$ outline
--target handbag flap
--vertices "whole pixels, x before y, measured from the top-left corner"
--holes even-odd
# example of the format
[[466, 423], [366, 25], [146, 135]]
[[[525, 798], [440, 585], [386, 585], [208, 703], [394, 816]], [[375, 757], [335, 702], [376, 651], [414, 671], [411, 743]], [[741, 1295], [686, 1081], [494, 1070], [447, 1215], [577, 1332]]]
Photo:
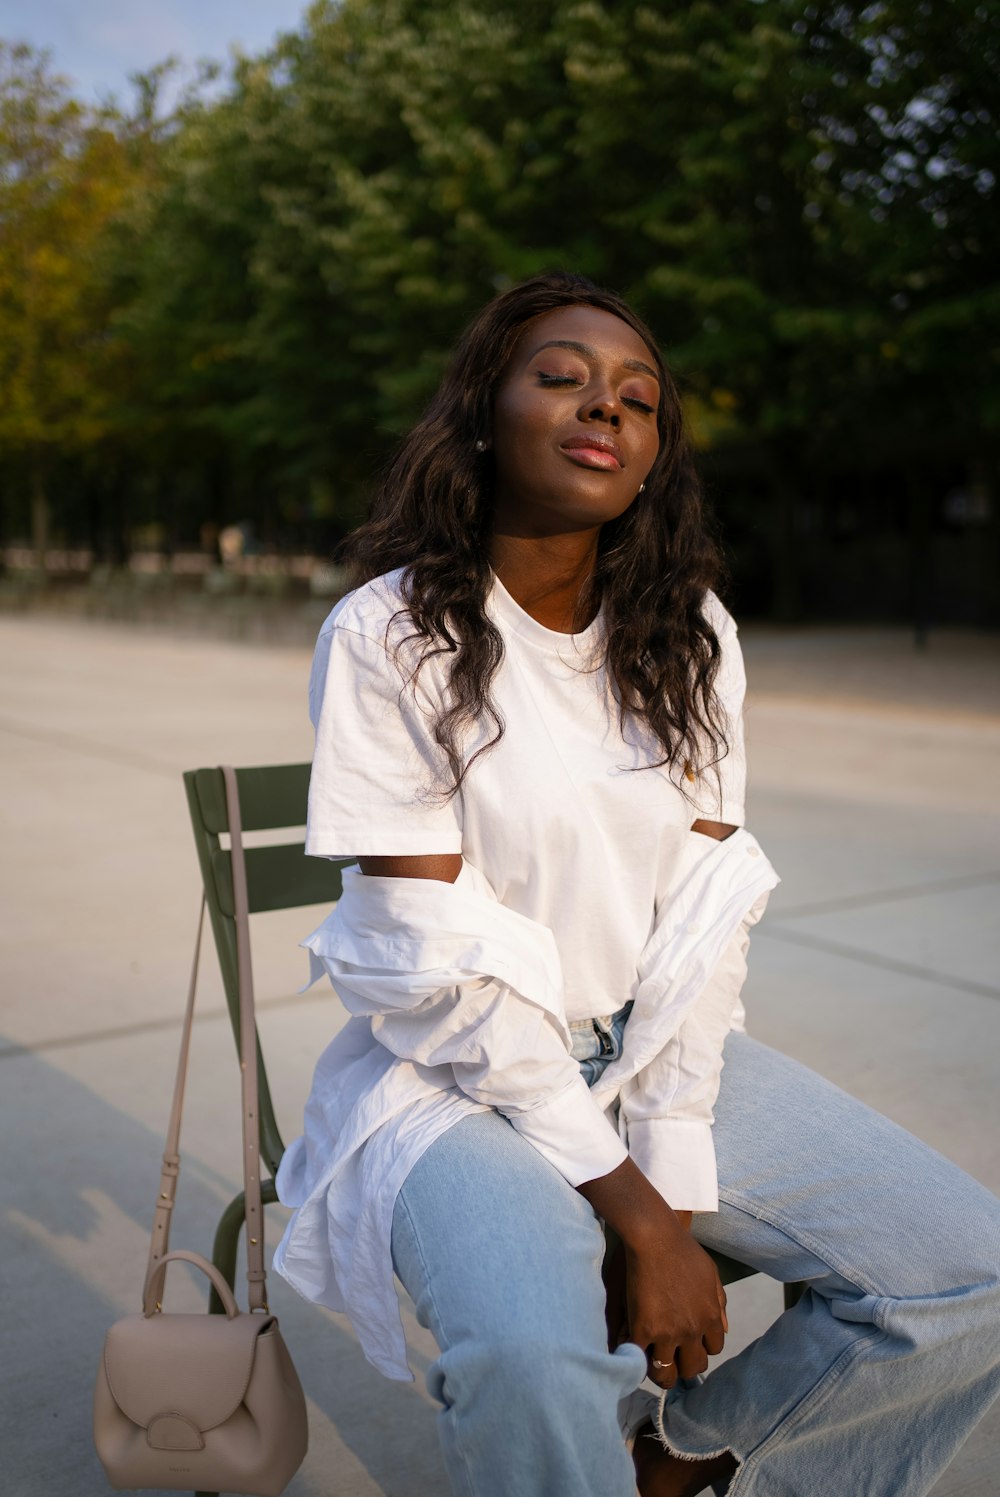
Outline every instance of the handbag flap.
[[251, 1378], [257, 1338], [275, 1325], [275, 1316], [241, 1313], [231, 1319], [223, 1315], [159, 1313], [148, 1318], [138, 1314], [119, 1320], [108, 1330], [103, 1360], [111, 1395], [130, 1422], [145, 1428], [160, 1415], [176, 1413], [204, 1433], [227, 1420], [242, 1402]]

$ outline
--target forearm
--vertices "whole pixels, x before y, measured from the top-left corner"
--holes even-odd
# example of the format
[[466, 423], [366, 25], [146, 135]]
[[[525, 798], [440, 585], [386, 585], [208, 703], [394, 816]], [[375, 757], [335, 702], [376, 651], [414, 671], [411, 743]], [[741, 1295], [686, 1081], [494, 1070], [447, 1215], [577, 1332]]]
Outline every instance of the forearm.
[[650, 1377], [662, 1387], [671, 1387], [678, 1376], [693, 1377], [706, 1369], [708, 1354], [721, 1351], [726, 1330], [725, 1296], [714, 1264], [689, 1233], [690, 1213], [674, 1213], [630, 1158], [617, 1169], [576, 1187], [621, 1239], [606, 1267], [607, 1319], [610, 1347], [629, 1339], [648, 1353]]
[[609, 1173], [578, 1185], [578, 1190], [630, 1250], [642, 1250], [656, 1240], [681, 1231], [686, 1225], [648, 1180], [631, 1158], [626, 1158], [618, 1167]]

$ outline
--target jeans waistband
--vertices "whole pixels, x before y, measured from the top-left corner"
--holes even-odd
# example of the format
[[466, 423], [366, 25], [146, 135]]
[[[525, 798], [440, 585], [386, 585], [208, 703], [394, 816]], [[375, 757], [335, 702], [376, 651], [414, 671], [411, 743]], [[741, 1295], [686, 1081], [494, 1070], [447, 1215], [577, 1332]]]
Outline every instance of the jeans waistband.
[[572, 1044], [571, 1054], [578, 1063], [581, 1073], [589, 1086], [593, 1085], [607, 1066], [621, 1055], [625, 1028], [632, 1006], [630, 1002], [614, 1014], [570, 1022], [569, 1027]]

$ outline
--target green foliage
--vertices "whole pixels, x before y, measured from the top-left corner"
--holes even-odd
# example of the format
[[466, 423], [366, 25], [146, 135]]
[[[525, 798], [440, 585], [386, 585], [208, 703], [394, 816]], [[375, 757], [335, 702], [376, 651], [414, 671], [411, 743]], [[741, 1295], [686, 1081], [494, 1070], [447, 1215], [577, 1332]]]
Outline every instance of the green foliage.
[[849, 450], [856, 468], [994, 465], [1000, 416], [997, 175], [1000, 18], [984, 0], [880, 0], [823, 7], [805, 0], [697, 0], [682, 8], [632, 0], [434, 0], [320, 0], [268, 56], [241, 60], [223, 92], [190, 95], [168, 121], [157, 120], [157, 71], [142, 80], [134, 113], [90, 119], [32, 54], [5, 48], [0, 86], [0, 339], [0, 458], [44, 449], [99, 453], [102, 466], [151, 472], [188, 518], [253, 516], [265, 532], [330, 535], [357, 515], [369, 473], [430, 395], [462, 323], [496, 290], [543, 267], [572, 266], [625, 292], [652, 321], [685, 385], [694, 433], [701, 446], [764, 477], [779, 558], [793, 543], [794, 491]]
[[0, 445], [15, 452], [38, 454], [48, 448], [80, 448], [100, 435], [105, 417], [103, 393], [95, 376], [106, 312], [92, 298], [95, 241], [120, 200], [120, 175], [115, 137], [87, 120], [81, 108], [69, 97], [64, 82], [48, 72], [45, 61], [22, 46], [0, 45], [0, 363]]

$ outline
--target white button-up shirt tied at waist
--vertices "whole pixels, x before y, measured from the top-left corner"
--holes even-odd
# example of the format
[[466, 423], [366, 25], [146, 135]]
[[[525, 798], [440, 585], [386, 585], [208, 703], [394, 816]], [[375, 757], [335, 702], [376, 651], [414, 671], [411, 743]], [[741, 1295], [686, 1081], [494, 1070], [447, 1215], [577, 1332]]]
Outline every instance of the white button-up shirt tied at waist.
[[339, 905], [306, 942], [314, 978], [325, 971], [352, 1018], [318, 1061], [302, 1136], [286, 1152], [276, 1181], [281, 1201], [296, 1208], [274, 1257], [274, 1266], [304, 1297], [350, 1314], [367, 1358], [389, 1377], [410, 1378], [391, 1264], [391, 1216], [400, 1185], [425, 1148], [462, 1117], [488, 1107], [498, 1111], [574, 1185], [613, 1171], [629, 1153], [675, 1209], [717, 1210], [718, 1199], [711, 1126], [725, 1035], [743, 1022], [740, 1000], [749, 927], [759, 918], [778, 877], [751, 834], [740, 828], [723, 843], [692, 833], [638, 965], [638, 981], [620, 1058], [588, 1089], [570, 1052], [558, 953], [550, 930], [500, 904], [486, 879], [467, 862], [454, 885], [430, 880], [374, 878], [347, 869]]

